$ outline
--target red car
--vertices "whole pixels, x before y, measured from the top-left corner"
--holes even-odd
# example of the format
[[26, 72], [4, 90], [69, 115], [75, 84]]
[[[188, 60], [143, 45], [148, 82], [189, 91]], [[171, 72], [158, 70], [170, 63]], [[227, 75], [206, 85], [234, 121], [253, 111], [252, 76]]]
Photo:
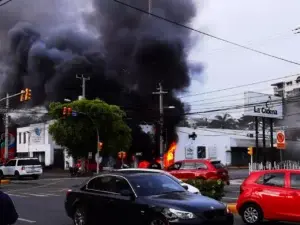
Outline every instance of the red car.
[[172, 165], [167, 168], [167, 171], [174, 176], [182, 180], [193, 179], [197, 178], [198, 179], [205, 179], [203, 180], [210, 179], [220, 179], [229, 185], [229, 178], [227, 169], [224, 166], [220, 161], [211, 160], [203, 159], [196, 159], [192, 160], [186, 160], [178, 161]]
[[277, 221], [300, 222], [300, 170], [264, 170], [262, 171], [252, 172], [246, 180], [242, 184], [240, 188], [240, 195], [237, 204], [237, 209], [243, 220], [247, 224], [257, 224], [264, 220]]

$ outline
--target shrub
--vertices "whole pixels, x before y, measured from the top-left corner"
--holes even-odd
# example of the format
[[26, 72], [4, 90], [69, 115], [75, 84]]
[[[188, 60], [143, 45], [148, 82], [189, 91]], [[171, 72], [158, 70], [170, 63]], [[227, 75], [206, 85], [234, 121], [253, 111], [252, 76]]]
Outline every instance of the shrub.
[[224, 195], [224, 188], [225, 186], [222, 180], [210, 180], [196, 179], [186, 180], [185, 182], [199, 189], [202, 195], [218, 200], [221, 200]]

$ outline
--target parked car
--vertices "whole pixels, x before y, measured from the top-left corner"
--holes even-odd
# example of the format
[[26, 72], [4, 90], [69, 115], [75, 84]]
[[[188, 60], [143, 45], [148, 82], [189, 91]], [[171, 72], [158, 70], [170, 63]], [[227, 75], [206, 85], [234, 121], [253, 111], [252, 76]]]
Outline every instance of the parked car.
[[72, 218], [75, 225], [84, 224], [99, 224], [99, 220], [108, 222], [108, 224], [126, 224], [130, 225], [153, 224], [165, 225], [180, 224], [184, 224], [188, 225], [197, 224], [233, 225], [233, 214], [229, 212], [225, 204], [210, 198], [200, 195], [193, 194], [187, 191], [177, 182], [169, 176], [159, 173], [122, 173], [116, 172], [107, 172], [92, 178], [81, 186], [68, 191], [65, 202], [65, 208], [68, 216]]
[[238, 212], [246, 224], [257, 224], [263, 220], [295, 222], [300, 222], [300, 209], [299, 205], [300, 197], [300, 170], [263, 170], [250, 173], [248, 178], [245, 179], [240, 188], [240, 194], [237, 203], [237, 208]]
[[195, 187], [189, 184], [185, 183], [177, 178], [173, 176], [169, 173], [165, 171], [156, 169], [149, 169], [133, 168], [129, 168], [127, 169], [121, 169], [117, 171], [121, 172], [130, 173], [130, 172], [137, 173], [137, 172], [144, 173], [160, 173], [164, 174], [168, 176], [180, 184], [188, 190], [186, 191], [188, 191], [195, 194], [201, 194], [198, 188]]
[[37, 179], [42, 175], [43, 171], [40, 161], [36, 158], [16, 158], [10, 160], [4, 165], [0, 166], [0, 176], [1, 178], [8, 177], [14, 177], [17, 179], [19, 179], [23, 177], [31, 177], [35, 179]]
[[194, 159], [192, 160], [184, 160], [175, 162], [175, 163], [167, 168], [167, 171], [171, 174], [179, 179], [185, 180], [192, 179], [196, 179], [194, 178], [206, 180], [207, 179], [221, 179], [224, 183], [228, 185], [230, 184], [229, 179], [228, 171], [225, 167], [221, 162], [216, 160], [200, 159]]

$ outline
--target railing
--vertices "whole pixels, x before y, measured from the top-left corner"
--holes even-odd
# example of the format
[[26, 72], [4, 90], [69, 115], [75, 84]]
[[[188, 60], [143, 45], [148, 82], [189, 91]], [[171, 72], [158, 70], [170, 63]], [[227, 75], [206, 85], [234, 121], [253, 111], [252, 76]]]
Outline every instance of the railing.
[[287, 160], [288, 161], [276, 162], [266, 162], [265, 166], [263, 163], [253, 163], [252, 166], [249, 162], [249, 172], [263, 170], [268, 170], [285, 169], [299, 169], [300, 171], [300, 163], [299, 161], [295, 161]]

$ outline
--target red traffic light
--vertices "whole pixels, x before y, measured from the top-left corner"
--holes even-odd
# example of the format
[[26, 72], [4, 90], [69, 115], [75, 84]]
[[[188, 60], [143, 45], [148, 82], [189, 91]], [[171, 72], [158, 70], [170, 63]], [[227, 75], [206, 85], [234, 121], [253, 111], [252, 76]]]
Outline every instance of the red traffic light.
[[125, 159], [126, 157], [126, 153], [127, 152], [122, 151], [118, 152], [118, 157], [122, 159]]
[[72, 108], [68, 107], [70, 108], [67, 108], [67, 114], [69, 117], [72, 113]]
[[101, 151], [103, 147], [103, 143], [102, 142], [98, 142], [98, 151]]
[[63, 114], [64, 116], [67, 115], [67, 107], [63, 107]]

